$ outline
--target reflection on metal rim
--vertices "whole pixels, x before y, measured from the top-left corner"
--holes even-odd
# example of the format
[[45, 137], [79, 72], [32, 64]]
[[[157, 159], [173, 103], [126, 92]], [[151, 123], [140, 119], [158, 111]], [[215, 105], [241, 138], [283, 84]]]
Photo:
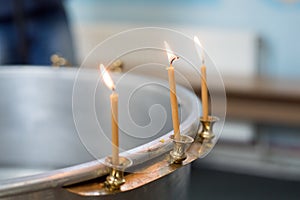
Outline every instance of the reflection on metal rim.
[[[64, 187], [90, 180], [106, 175], [109, 171], [103, 163], [103, 159], [95, 160], [86, 150], [78, 139], [72, 119], [71, 97], [73, 85], [77, 69], [28, 67], [22, 68], [18, 67], [0, 68], [0, 91], [4, 96], [0, 104], [1, 109], [7, 121], [0, 124], [1, 136], [1, 147], [6, 148], [1, 154], [0, 165], [6, 165], [10, 163], [26, 167], [39, 166], [46, 166], [53, 170], [36, 175], [0, 180], [0, 197], [11, 198], [15, 197], [32, 198], [31, 194], [37, 193], [37, 197], [41, 197], [44, 191], [53, 192], [53, 199], [59, 197], [54, 195]], [[133, 160], [132, 172], [139, 172], [127, 175], [130, 184], [123, 185], [124, 191], [140, 187], [169, 174], [198, 158], [200, 149], [204, 152], [202, 147], [194, 143], [183, 166], [167, 164], [165, 159], [172, 147], [172, 141], [170, 137], [173, 131], [169, 131], [151, 141], [136, 147], [130, 148], [121, 154]], [[199, 100], [193, 93], [182, 87], [178, 87], [178, 95], [184, 97], [181, 99], [188, 101], [188, 107], [183, 103], [182, 108], [184, 113], [186, 108], [190, 111], [182, 121], [181, 125], [182, 133], [192, 137], [196, 136], [199, 124]], [[129, 75], [131, 79], [146, 79], [148, 78]], [[58, 118], [64, 122], [57, 122], [57, 128], [53, 122]], [[33, 115], [29, 113], [23, 117], [24, 112], [39, 112]], [[4, 142], [16, 142], [20, 143], [4, 145]], [[141, 182], [137, 181], [141, 175], [145, 175]], [[34, 121], [34, 127], [28, 123]], [[56, 146], [52, 150], [52, 141]], [[91, 70], [86, 75], [96, 72]], [[33, 151], [28, 147], [37, 148]], [[75, 197], [69, 192], [70, 198]], [[68, 190], [75, 191], [69, 186]], [[25, 152], [18, 153], [18, 149]], [[63, 191], [63, 195], [69, 194]], [[157, 80], [164, 84], [164, 81]], [[21, 121], [26, 118], [25, 122]]]

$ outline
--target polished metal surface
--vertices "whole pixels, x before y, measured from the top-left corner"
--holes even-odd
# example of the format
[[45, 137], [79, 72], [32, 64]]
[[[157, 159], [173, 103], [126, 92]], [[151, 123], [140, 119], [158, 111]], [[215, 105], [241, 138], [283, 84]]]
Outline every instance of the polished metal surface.
[[[105, 139], [92, 138], [88, 141], [82, 137], [82, 133], [78, 134], [79, 128], [75, 126], [72, 109], [72, 101], [74, 109], [73, 88], [77, 69], [28, 67], [23, 68], [17, 67], [5, 67], [0, 69], [0, 91], [2, 95], [0, 101], [1, 116], [0, 121], [0, 198], [7, 199], [91, 199], [95, 197], [82, 196], [70, 192], [63, 187], [104, 176], [108, 174], [108, 169], [100, 160], [110, 154], [110, 142]], [[147, 112], [152, 105], [157, 104], [162, 105], [167, 113], [166, 122], [159, 133], [150, 137], [138, 138], [122, 133], [120, 135], [123, 151], [122, 155], [131, 158], [135, 167], [166, 154], [172, 149], [172, 142], [170, 138], [172, 127], [167, 89], [154, 84], [142, 88], [141, 92], [135, 96], [135, 103], [130, 116], [141, 124], [147, 124], [149, 117]], [[189, 164], [179, 169], [157, 181], [154, 176], [148, 181], [131, 191], [112, 196], [117, 199], [127, 197], [133, 199], [160, 197], [183, 199], [186, 190], [184, 186], [189, 178]], [[195, 137], [199, 124], [199, 101], [195, 95], [182, 87], [178, 87], [178, 95], [180, 100], [182, 133]], [[105, 133], [110, 122], [104, 116], [108, 114], [109, 110], [107, 106], [109, 93], [100, 88], [100, 93], [96, 94], [95, 98], [101, 99], [100, 105], [95, 107], [103, 112], [96, 114], [102, 124]], [[123, 79], [123, 83], [120, 87], [120, 96], [126, 96], [130, 90], [149, 78], [128, 75]], [[80, 115], [86, 127], [92, 132], [98, 132], [91, 123], [89, 111], [84, 110], [85, 105], [79, 105]], [[136, 135], [140, 133], [130, 125], [131, 119], [121, 115], [120, 118], [126, 130]], [[93, 77], [98, 71], [88, 70], [85, 74], [84, 84], [89, 85], [89, 77]], [[79, 102], [85, 102], [86, 96], [80, 96]], [[154, 80], [162, 85], [167, 85], [165, 81]], [[120, 80], [121, 75], [116, 74], [112, 78]], [[158, 118], [157, 113], [151, 113], [153, 119]], [[101, 155], [92, 155], [99, 149]], [[93, 149], [94, 141], [98, 145]], [[96, 137], [104, 136], [100, 134]]]

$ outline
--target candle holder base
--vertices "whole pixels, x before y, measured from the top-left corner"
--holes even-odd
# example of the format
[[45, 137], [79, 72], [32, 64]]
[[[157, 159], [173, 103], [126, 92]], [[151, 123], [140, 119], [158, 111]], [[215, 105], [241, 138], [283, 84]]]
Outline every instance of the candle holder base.
[[122, 186], [125, 182], [124, 174], [124, 170], [132, 165], [132, 161], [128, 158], [124, 157], [119, 157], [119, 165], [113, 165], [112, 163], [112, 159], [111, 157], [107, 157], [105, 160], [105, 165], [106, 165], [111, 168], [110, 174], [106, 177], [106, 180], [104, 184], [106, 189], [110, 191], [120, 190], [121, 184]]
[[187, 156], [186, 155], [186, 151], [188, 147], [192, 144], [194, 140], [192, 137], [185, 135], [180, 135], [180, 139], [176, 140], [174, 137], [174, 135], [172, 135], [171, 138], [173, 141], [174, 145], [173, 149], [170, 153], [171, 159], [171, 163], [180, 164], [185, 160]]
[[208, 116], [208, 119], [206, 120], [202, 117], [200, 117], [200, 121], [202, 125], [202, 129], [198, 132], [197, 140], [202, 143], [205, 141], [211, 141], [215, 136], [215, 134], [213, 132], [213, 126], [215, 122], [219, 121], [219, 118], [214, 116]]

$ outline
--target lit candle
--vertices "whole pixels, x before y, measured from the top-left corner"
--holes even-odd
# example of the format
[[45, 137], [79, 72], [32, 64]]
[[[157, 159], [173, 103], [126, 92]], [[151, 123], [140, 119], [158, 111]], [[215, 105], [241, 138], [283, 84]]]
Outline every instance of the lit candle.
[[174, 132], [174, 136], [175, 140], [179, 140], [180, 138], [180, 130], [179, 126], [180, 126], [178, 114], [178, 106], [176, 92], [176, 84], [174, 72], [174, 68], [172, 65], [172, 64], [175, 60], [179, 58], [172, 52], [167, 42], [165, 40], [164, 42], [167, 53], [168, 58], [170, 65], [167, 69], [168, 70], [168, 74], [170, 91], [170, 99], [171, 103], [172, 119]]
[[207, 87], [206, 74], [205, 57], [204, 53], [203, 48], [197, 36], [194, 36], [194, 41], [196, 45], [196, 49], [201, 59], [202, 66], [201, 67], [201, 90], [202, 108], [203, 116], [202, 116], [205, 121], [208, 120], [208, 96]]
[[111, 77], [105, 68], [103, 64], [99, 64], [101, 65], [99, 67], [101, 72], [102, 78], [107, 87], [112, 90], [112, 94], [110, 95], [111, 113], [111, 117], [112, 137], [112, 164], [114, 165], [118, 165], [119, 163], [119, 147], [118, 120], [118, 95], [115, 91], [115, 86], [113, 81], [111, 78]]

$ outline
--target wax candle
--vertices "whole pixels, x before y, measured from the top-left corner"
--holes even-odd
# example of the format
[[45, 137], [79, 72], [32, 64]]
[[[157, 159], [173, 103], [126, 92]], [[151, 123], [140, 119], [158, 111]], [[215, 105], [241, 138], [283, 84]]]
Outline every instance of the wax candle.
[[114, 83], [109, 74], [105, 68], [103, 64], [100, 64], [100, 69], [103, 80], [107, 87], [112, 90], [112, 94], [110, 96], [110, 105], [111, 119], [112, 139], [112, 164], [114, 165], [118, 165], [119, 163], [119, 136], [118, 117], [118, 95], [115, 90], [115, 86]]
[[175, 140], [179, 140], [180, 138], [180, 124], [178, 114], [178, 107], [176, 91], [176, 83], [175, 79], [174, 68], [172, 64], [178, 58], [171, 50], [167, 42], [165, 41], [164, 43], [166, 48], [168, 59], [170, 64], [168, 68], [167, 67], [168, 73], [169, 84], [170, 90], [170, 98], [172, 115], [172, 119], [174, 132], [174, 136]]
[[205, 121], [208, 120], [208, 96], [206, 80], [206, 67], [207, 66], [203, 65], [201, 67], [201, 92], [202, 104], [203, 118]]
[[115, 92], [114, 92], [110, 95], [111, 105], [111, 118], [112, 136], [112, 164], [117, 165], [119, 164], [119, 145], [118, 122], [118, 94]]
[[197, 36], [194, 36], [194, 41], [196, 45], [196, 49], [201, 59], [201, 64], [202, 62], [201, 69], [201, 90], [202, 108], [202, 116], [205, 121], [208, 120], [208, 94], [207, 85], [206, 72], [205, 57], [204, 53], [203, 48]]

